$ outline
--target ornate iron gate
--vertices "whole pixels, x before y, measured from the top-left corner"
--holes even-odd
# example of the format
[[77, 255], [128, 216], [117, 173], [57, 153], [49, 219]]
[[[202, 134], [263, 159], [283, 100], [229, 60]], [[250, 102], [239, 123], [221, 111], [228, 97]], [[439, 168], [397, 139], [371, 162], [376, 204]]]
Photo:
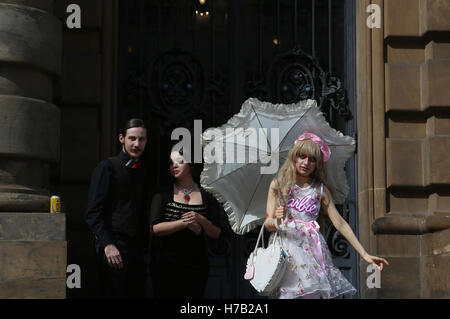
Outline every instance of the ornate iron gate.
[[[127, 118], [134, 116], [144, 118], [150, 127], [150, 161], [154, 169], [151, 176], [159, 185], [166, 182], [167, 159], [171, 132], [179, 126], [193, 130], [194, 119], [202, 119], [203, 129], [222, 125], [234, 114], [239, 112], [241, 104], [250, 96], [274, 103], [291, 103], [308, 98], [315, 98], [332, 126], [347, 135], [356, 137], [355, 72], [355, 0], [148, 0], [120, 0], [119, 106], [117, 112], [118, 126]], [[256, 296], [248, 283], [242, 279], [248, 254], [253, 248], [256, 235], [255, 231], [243, 236], [234, 236], [228, 255], [211, 257], [212, 267], [207, 292], [208, 298], [252, 298]], [[358, 259], [355, 252], [333, 227], [326, 227], [323, 231], [333, 255], [335, 263], [355, 286], [359, 287]], [[356, 189], [356, 156], [347, 165], [347, 173], [351, 190], [347, 202], [338, 209], [357, 234]]]

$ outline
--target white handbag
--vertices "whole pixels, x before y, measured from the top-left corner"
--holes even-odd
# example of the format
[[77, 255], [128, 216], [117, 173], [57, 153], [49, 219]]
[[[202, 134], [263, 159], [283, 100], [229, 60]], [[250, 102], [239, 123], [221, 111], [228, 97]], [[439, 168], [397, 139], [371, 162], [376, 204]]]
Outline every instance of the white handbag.
[[[267, 248], [264, 248], [264, 224], [263, 224], [254, 250], [250, 255], [247, 262], [247, 270], [244, 278], [249, 281], [259, 294], [267, 296], [272, 294], [279, 286], [284, 276], [288, 263], [289, 256], [284, 250], [282, 244], [281, 239], [277, 231], [272, 240], [268, 245]], [[261, 239], [262, 239], [262, 247], [258, 247]]]

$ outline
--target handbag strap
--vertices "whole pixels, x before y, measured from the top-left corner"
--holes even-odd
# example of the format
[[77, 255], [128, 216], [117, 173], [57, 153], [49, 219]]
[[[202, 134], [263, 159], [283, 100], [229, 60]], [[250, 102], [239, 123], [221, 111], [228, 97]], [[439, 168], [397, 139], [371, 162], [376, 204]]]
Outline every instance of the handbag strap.
[[[253, 251], [254, 254], [259, 246], [260, 241], [262, 240], [262, 248], [266, 248], [264, 246], [264, 232], [265, 222], [261, 227], [260, 233], [259, 233], [255, 247]], [[281, 246], [282, 244], [281, 236], [279, 234], [279, 230], [277, 229], [274, 236], [273, 241], [274, 243], [277, 238], [280, 244]]]
[[255, 252], [258, 247], [261, 240], [262, 238], [262, 245], [264, 249], [264, 232], [265, 222], [261, 227], [261, 229], [255, 246], [254, 251]]
[[[261, 240], [262, 240], [262, 247], [265, 248], [264, 245], [264, 233], [265, 221], [261, 227], [261, 228], [253, 253], [255, 253], [258, 247]], [[278, 176], [274, 177], [276, 178], [278, 186], [278, 206], [281, 206], [281, 199], [280, 184], [278, 180]], [[279, 230], [277, 229], [275, 234], [273, 240], [274, 241], [278, 239], [281, 246], [282, 246], [282, 243], [281, 236], [279, 236]], [[284, 198], [283, 201], [284, 203]]]

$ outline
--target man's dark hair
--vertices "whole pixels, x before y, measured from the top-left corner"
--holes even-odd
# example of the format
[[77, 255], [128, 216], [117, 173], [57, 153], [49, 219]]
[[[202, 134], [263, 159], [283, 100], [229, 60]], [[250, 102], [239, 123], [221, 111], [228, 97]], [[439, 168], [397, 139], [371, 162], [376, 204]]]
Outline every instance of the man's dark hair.
[[124, 136], [126, 136], [126, 131], [131, 128], [140, 127], [147, 129], [143, 120], [138, 118], [134, 118], [129, 120], [128, 120], [122, 128], [119, 133], [123, 135]]

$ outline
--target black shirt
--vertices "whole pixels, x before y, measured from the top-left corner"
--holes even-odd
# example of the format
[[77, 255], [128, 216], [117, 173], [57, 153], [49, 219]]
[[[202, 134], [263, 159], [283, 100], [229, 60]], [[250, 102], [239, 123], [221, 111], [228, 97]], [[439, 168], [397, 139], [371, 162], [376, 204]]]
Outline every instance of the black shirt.
[[136, 164], [127, 154], [121, 151], [118, 156], [104, 160], [96, 167], [92, 175], [87, 208], [85, 215], [86, 222], [90, 229], [96, 237], [97, 246], [104, 247], [110, 244], [116, 244], [117, 239], [133, 240], [140, 239], [144, 240], [147, 239], [148, 227], [148, 219], [146, 215], [146, 195], [145, 174], [144, 169], [140, 163]]
[[[194, 268], [206, 266], [208, 256], [206, 242], [204, 236], [198, 236], [192, 231], [186, 228], [170, 235], [158, 237], [155, 238], [155, 246], [158, 247], [158, 253], [162, 255], [164, 259], [164, 264], [170, 263], [183, 265], [185, 267], [190, 267]], [[208, 206], [204, 204], [198, 205], [192, 205], [180, 203], [171, 200], [164, 207], [160, 221], [165, 222], [179, 220], [184, 213], [191, 211], [193, 211], [204, 216], [209, 219], [212, 218], [208, 212]], [[155, 221], [153, 225], [159, 222]]]
[[221, 228], [221, 235], [219, 239], [215, 240], [207, 237], [204, 233], [198, 236], [192, 231], [188, 229], [183, 229], [170, 235], [153, 237], [152, 242], [152, 260], [154, 264], [163, 265], [177, 265], [181, 267], [185, 267], [201, 269], [208, 267], [208, 247], [214, 250], [214, 247], [219, 245], [222, 241], [226, 240], [229, 235], [228, 227], [225, 226], [228, 222], [222, 208], [213, 197], [203, 189], [200, 190], [202, 197], [203, 204], [199, 205], [192, 205], [175, 202], [173, 199], [173, 187], [169, 190], [155, 195], [152, 201], [150, 217], [151, 225], [155, 225], [163, 222], [172, 221], [180, 219], [182, 214], [189, 211], [194, 211], [204, 216], [216, 226]]

